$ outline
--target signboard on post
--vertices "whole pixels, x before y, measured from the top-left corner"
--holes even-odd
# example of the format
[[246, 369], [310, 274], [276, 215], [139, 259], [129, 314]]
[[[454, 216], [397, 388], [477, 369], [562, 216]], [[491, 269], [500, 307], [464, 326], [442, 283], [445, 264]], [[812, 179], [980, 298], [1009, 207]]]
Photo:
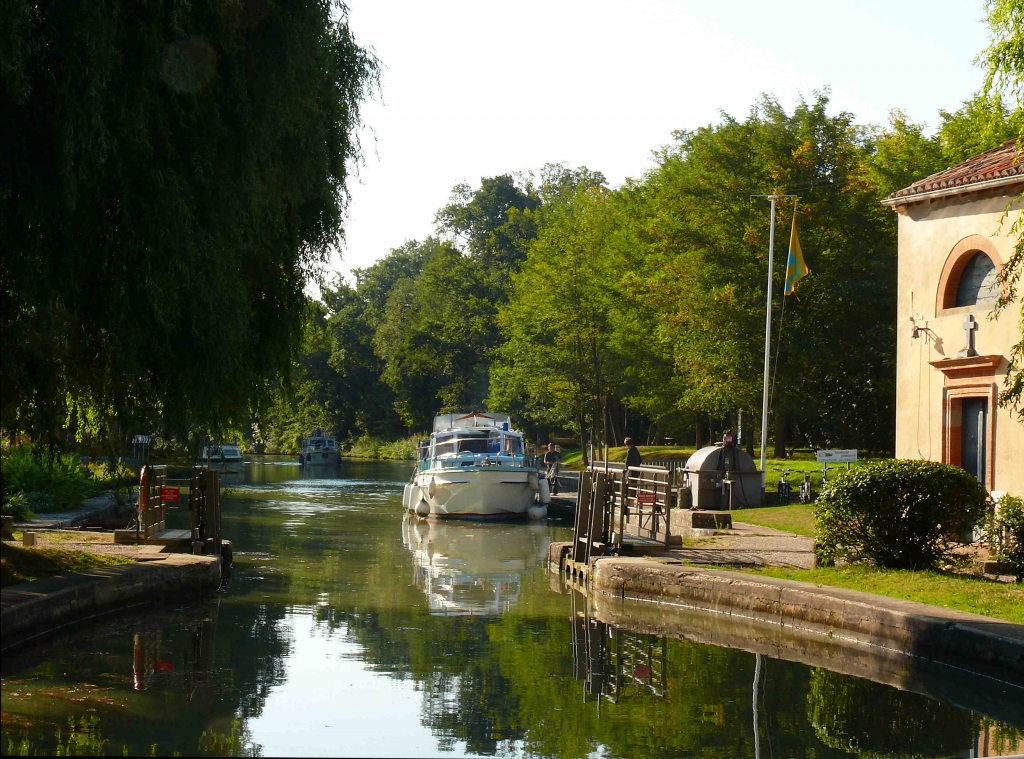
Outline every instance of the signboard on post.
[[856, 462], [858, 453], [857, 449], [842, 449], [838, 450], [817, 450], [817, 462], [822, 463], [845, 463]]
[[180, 499], [180, 488], [176, 487], [161, 487], [161, 499], [165, 502], [178, 502]]

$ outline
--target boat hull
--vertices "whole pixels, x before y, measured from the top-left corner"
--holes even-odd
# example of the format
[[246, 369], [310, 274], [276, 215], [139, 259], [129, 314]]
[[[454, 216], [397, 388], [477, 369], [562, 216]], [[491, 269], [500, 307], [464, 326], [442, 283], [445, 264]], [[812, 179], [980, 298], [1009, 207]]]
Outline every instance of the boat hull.
[[339, 451], [321, 451], [313, 450], [300, 455], [300, 463], [304, 466], [321, 467], [338, 466], [341, 460]]
[[[402, 500], [406, 510], [431, 518], [446, 519], [495, 519], [525, 517], [534, 503], [535, 493], [529, 482], [529, 469], [480, 468], [430, 470], [417, 473], [405, 489]], [[430, 509], [426, 515], [416, 507], [423, 501]]]

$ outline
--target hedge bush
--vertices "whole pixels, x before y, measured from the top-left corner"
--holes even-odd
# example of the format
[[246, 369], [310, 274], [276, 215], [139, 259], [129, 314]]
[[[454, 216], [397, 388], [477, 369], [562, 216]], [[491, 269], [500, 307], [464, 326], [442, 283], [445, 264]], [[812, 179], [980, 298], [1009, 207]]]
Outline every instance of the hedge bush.
[[993, 553], [993, 557], [1005, 564], [1010, 574], [1014, 574], [1018, 583], [1024, 581], [1024, 498], [1004, 495], [999, 500], [996, 508], [991, 511], [987, 532], [989, 545]]
[[958, 467], [928, 461], [908, 460], [885, 460], [865, 464], [826, 484], [816, 504], [816, 551], [820, 564], [831, 567], [837, 562], [866, 563], [893, 569], [921, 569], [935, 567], [947, 559], [961, 536], [970, 533], [986, 515], [987, 493], [975, 477]]

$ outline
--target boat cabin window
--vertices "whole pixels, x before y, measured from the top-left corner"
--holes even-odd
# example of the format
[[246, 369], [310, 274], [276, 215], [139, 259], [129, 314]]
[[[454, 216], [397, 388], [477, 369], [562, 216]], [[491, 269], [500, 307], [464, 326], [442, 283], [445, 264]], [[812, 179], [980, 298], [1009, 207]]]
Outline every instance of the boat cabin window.
[[523, 455], [523, 443], [522, 439], [510, 436], [506, 436], [503, 441], [502, 452], [509, 455]]

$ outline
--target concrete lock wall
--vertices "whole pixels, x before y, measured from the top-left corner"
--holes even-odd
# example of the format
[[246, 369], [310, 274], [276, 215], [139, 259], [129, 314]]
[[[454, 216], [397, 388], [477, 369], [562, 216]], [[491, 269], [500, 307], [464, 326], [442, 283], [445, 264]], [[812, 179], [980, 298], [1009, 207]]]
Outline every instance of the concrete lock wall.
[[[987, 471], [984, 483], [990, 490], [1024, 494], [1024, 425], [1013, 418], [1012, 410], [998, 408], [997, 398], [1005, 380], [1012, 347], [1018, 340], [1020, 299], [992, 321], [993, 303], [955, 307], [943, 298], [948, 287], [955, 291], [959, 271], [975, 251], [986, 252], [999, 266], [1011, 257], [1015, 241], [1008, 231], [1021, 213], [1019, 204], [1004, 218], [1008, 203], [1020, 192], [1020, 185], [986, 195], [981, 193], [897, 207], [899, 226], [897, 330], [897, 388], [896, 457], [922, 459], [960, 464], [960, 403], [967, 397], [988, 399]], [[963, 325], [969, 314], [975, 318], [974, 346], [979, 357], [999, 357], [987, 369], [984, 361], [956, 359], [967, 342]], [[952, 363], [934, 366], [935, 362], [962, 361], [959, 369]], [[917, 339], [912, 336], [915, 323], [920, 329]]]

